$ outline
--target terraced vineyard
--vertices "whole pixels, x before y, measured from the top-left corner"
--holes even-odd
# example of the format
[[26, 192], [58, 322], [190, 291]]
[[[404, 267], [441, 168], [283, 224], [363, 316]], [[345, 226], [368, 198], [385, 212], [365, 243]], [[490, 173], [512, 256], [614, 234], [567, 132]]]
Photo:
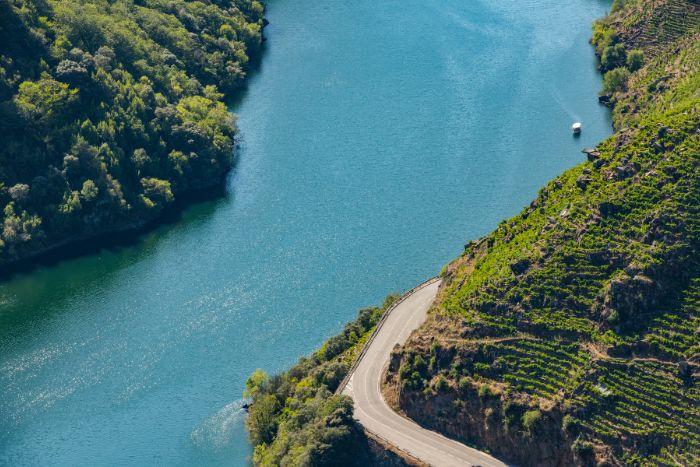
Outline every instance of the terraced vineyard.
[[700, 3], [692, 0], [658, 0], [654, 1], [641, 1], [628, 2], [625, 9], [614, 19], [615, 28], [624, 34], [623, 40], [628, 43], [633, 43], [637, 46], [658, 48], [663, 49], [670, 43], [693, 31], [700, 21]]
[[606, 85], [603, 98], [613, 106], [617, 133], [588, 152], [588, 160], [549, 183], [520, 215], [503, 222], [493, 234], [466, 246], [464, 254], [445, 269], [446, 284], [428, 324], [395, 354], [385, 388], [406, 414], [460, 439], [487, 447], [507, 460], [526, 465], [596, 464], [700, 465], [700, 91], [700, 4], [687, 0], [628, 0], [620, 10], [595, 25], [593, 43], [605, 61]]

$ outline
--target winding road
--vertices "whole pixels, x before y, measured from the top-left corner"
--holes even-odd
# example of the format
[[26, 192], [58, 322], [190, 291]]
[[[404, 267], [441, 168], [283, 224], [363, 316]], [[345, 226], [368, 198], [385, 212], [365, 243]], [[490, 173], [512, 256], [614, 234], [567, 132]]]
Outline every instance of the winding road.
[[385, 401], [380, 390], [380, 382], [395, 344], [405, 342], [411, 332], [425, 321], [427, 312], [434, 300], [439, 288], [440, 281], [435, 279], [425, 283], [406, 294], [398, 304], [390, 310], [385, 318], [381, 321], [350, 376], [342, 389], [342, 393], [350, 396], [354, 399], [355, 417], [367, 430], [414, 457], [432, 466], [480, 466], [487, 467], [504, 466], [507, 465], [489, 455], [426, 429], [394, 412]]

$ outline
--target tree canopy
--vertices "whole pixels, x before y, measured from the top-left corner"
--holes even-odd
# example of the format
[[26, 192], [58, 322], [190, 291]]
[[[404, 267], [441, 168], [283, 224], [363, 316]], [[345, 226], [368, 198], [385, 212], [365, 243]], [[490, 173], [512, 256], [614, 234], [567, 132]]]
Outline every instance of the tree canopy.
[[235, 120], [221, 99], [234, 91], [243, 83], [250, 56], [260, 49], [264, 7], [257, 0], [33, 0], [0, 0], [0, 161], [0, 264], [14, 261], [61, 242], [151, 220], [167, 205], [173, 202], [179, 193], [217, 183], [231, 164], [236, 131]]

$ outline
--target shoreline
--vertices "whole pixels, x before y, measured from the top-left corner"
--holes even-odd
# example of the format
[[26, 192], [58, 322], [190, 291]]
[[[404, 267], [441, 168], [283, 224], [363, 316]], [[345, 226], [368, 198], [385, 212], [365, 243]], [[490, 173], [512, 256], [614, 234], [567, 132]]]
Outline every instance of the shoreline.
[[10, 280], [20, 274], [27, 274], [41, 267], [53, 266], [63, 261], [70, 260], [93, 254], [97, 254], [103, 250], [108, 249], [133, 246], [140, 242], [142, 236], [160, 227], [178, 222], [185, 209], [202, 202], [220, 199], [226, 194], [226, 180], [235, 167], [235, 160], [232, 165], [223, 172], [215, 183], [183, 191], [171, 204], [165, 207], [157, 214], [151, 218], [136, 220], [96, 231], [72, 237], [45, 247], [31, 254], [7, 263], [0, 264], [0, 282]]

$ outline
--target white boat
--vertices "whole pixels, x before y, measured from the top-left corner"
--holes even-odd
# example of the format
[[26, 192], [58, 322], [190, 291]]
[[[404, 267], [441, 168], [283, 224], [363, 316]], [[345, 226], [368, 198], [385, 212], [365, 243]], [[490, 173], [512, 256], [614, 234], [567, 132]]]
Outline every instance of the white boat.
[[575, 122], [572, 126], [572, 130], [574, 134], [580, 134], [582, 129], [582, 124], [579, 122]]

